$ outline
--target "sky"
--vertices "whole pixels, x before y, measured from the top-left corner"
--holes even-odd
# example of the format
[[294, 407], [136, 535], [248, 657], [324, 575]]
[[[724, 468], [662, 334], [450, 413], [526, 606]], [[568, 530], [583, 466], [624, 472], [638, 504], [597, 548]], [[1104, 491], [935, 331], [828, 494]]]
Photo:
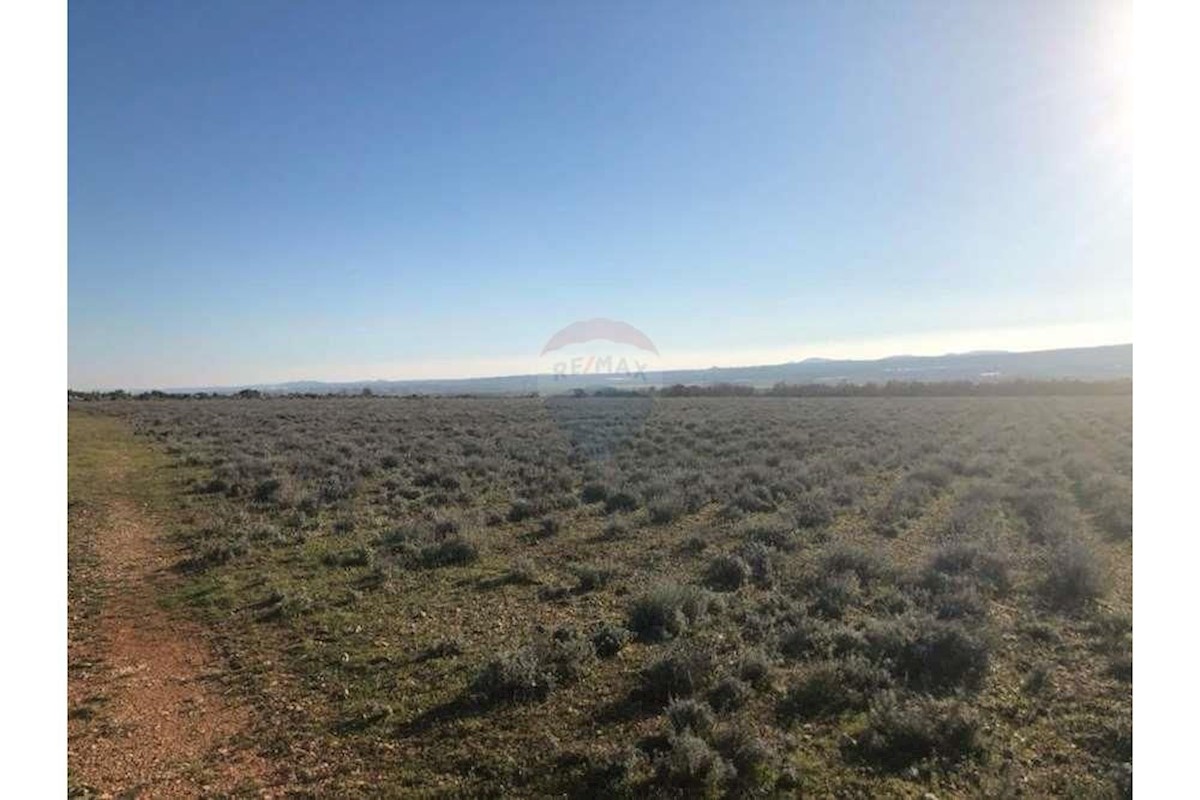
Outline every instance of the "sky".
[[76, 389], [232, 385], [306, 379], [448, 378], [527, 372], [548, 337], [572, 321], [603, 317], [627, 321], [655, 341], [665, 367], [729, 366], [790, 360], [1092, 345], [1132, 341], [1131, 151], [1128, 4], [1097, 2], [588, 2], [155, 1], [70, 3], [68, 12], [69, 384]]

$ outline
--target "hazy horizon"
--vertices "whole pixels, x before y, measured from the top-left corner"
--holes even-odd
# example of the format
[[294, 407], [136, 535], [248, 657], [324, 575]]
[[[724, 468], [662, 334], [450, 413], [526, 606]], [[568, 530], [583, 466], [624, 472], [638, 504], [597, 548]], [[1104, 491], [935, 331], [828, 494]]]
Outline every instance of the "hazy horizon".
[[990, 349], [1031, 350], [1132, 341], [1129, 89], [1122, 3], [1062, 2], [855, 5], [636, 4], [357, 3], [262, 2], [71, 4], [69, 16], [69, 384], [75, 388], [210, 386], [307, 380], [426, 379], [518, 374], [553, 332], [574, 320], [603, 316], [628, 321], [656, 341], [667, 369]]
[[[134, 391], [216, 389], [250, 386], [264, 386], [306, 382], [331, 384], [377, 382], [432, 382], [500, 378], [537, 374], [545, 371], [537, 361], [529, 358], [476, 364], [477, 370], [469, 373], [449, 374], [437, 371], [441, 365], [430, 361], [428, 373], [385, 372], [390, 365], [346, 366], [343, 373], [327, 377], [302, 373], [292, 376], [268, 380], [243, 380], [224, 382], [183, 382], [153, 385], [126, 385], [68, 386], [71, 391]], [[1132, 338], [1059, 345], [1047, 347], [1030, 345], [1009, 347], [967, 346], [948, 350], [935, 348], [931, 339], [928, 347], [919, 345], [917, 339], [910, 337], [907, 341], [914, 345], [903, 350], [877, 350], [883, 343], [860, 343], [860, 350], [830, 356], [819, 353], [791, 354], [797, 351], [791, 348], [772, 353], [760, 351], [758, 360], [738, 360], [728, 353], [693, 354], [687, 359], [665, 358], [655, 363], [656, 369], [668, 371], [683, 370], [726, 369], [796, 363], [809, 359], [837, 361], [871, 361], [893, 357], [936, 357], [985, 352], [1025, 353], [1042, 351], [1132, 345]]]

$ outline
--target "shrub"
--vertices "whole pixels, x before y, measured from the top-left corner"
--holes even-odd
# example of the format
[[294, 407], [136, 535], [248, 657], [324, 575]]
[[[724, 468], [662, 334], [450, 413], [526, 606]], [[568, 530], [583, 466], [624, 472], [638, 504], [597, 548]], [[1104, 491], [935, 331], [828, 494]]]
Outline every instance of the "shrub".
[[615, 574], [614, 570], [609, 565], [593, 564], [576, 564], [569, 568], [577, 580], [577, 589], [581, 592], [585, 592], [603, 588], [609, 584]]
[[624, 490], [620, 490], [608, 495], [605, 500], [605, 513], [612, 514], [618, 512], [631, 512], [637, 509], [639, 505], [639, 499], [633, 494]]
[[844, 572], [824, 575], [814, 586], [811, 607], [814, 612], [830, 618], [840, 618], [850, 606], [858, 602], [860, 595], [860, 581], [854, 572]]
[[712, 656], [707, 650], [696, 646], [686, 646], [677, 648], [642, 670], [637, 694], [644, 700], [664, 703], [676, 698], [690, 697], [704, 690], [711, 681], [714, 667]]
[[786, 657], [796, 659], [822, 654], [830, 648], [830, 633], [829, 626], [814, 618], [802, 616], [783, 628], [779, 636], [778, 650]]
[[188, 569], [202, 570], [211, 567], [225, 564], [234, 559], [247, 553], [249, 548], [245, 540], [239, 537], [223, 541], [209, 542], [203, 545], [198, 555], [190, 559], [186, 564]]
[[1109, 475], [1095, 475], [1080, 482], [1079, 491], [1086, 506], [1092, 510], [1097, 527], [1113, 539], [1128, 539], [1132, 533], [1132, 516], [1133, 498], [1129, 479]]
[[510, 583], [530, 585], [540, 583], [539, 571], [535, 563], [527, 557], [518, 557], [511, 562], [504, 580]]
[[557, 685], [557, 678], [553, 671], [539, 655], [536, 649], [527, 647], [491, 660], [477, 673], [471, 684], [471, 692], [479, 700], [486, 703], [535, 700], [545, 698]]
[[933, 596], [933, 610], [938, 619], [983, 619], [987, 613], [987, 603], [974, 584], [966, 584], [954, 586]]
[[592, 643], [597, 655], [602, 658], [611, 658], [621, 651], [632, 636], [628, 630], [620, 626], [609, 624], [604, 624], [592, 635]]
[[774, 518], [765, 520], [758, 520], [742, 526], [742, 535], [748, 544], [760, 544], [770, 548], [785, 551], [795, 550], [798, 545], [797, 535], [795, 527], [780, 519]]
[[888, 572], [880, 557], [875, 553], [858, 546], [847, 544], [839, 544], [827, 550], [823, 558], [823, 568], [826, 573], [852, 573], [864, 584], [885, 576]]
[[1020, 494], [1014, 502], [1018, 515], [1025, 521], [1030, 539], [1037, 543], [1051, 543], [1059, 541], [1071, 534], [1076, 524], [1075, 517], [1070, 499], [1056, 491], [1047, 489], [1037, 489]]
[[667, 718], [675, 734], [690, 733], [703, 739], [707, 740], [711, 735], [715, 726], [715, 718], [711, 709], [706, 703], [690, 698], [672, 700], [667, 707]]
[[752, 582], [761, 588], [771, 588], [775, 583], [775, 555], [772, 550], [760, 542], [750, 542], [742, 545], [738, 551], [738, 556], [746, 562], [750, 569]]
[[872, 702], [866, 729], [858, 739], [857, 746], [862, 756], [889, 769], [901, 769], [923, 759], [935, 758], [947, 763], [956, 763], [979, 752], [979, 721], [969, 708], [956, 701], [943, 701], [917, 696], [903, 697], [895, 692], [884, 692]]
[[724, 554], [716, 556], [709, 562], [705, 575], [705, 583], [708, 587], [717, 591], [729, 592], [736, 591], [751, 578], [752, 572], [750, 566], [741, 558], [735, 555]]
[[251, 496], [254, 501], [262, 503], [270, 502], [276, 498], [283, 486], [283, 482], [278, 478], [271, 477], [258, 482], [252, 491]]
[[946, 534], [951, 540], [970, 539], [989, 539], [999, 532], [1004, 525], [1003, 508], [996, 493], [991, 491], [986, 484], [973, 486], [953, 507], [946, 525]]
[[576, 681], [585, 671], [596, 655], [590, 641], [580, 637], [568, 629], [558, 629], [550, 640], [538, 642], [491, 660], [477, 673], [471, 684], [471, 693], [478, 701], [490, 704], [502, 702], [539, 700], [544, 698], [559, 685]]
[[1099, 501], [1095, 514], [1097, 526], [1110, 537], [1116, 539], [1131, 539], [1133, 522], [1132, 511], [1132, 497], [1126, 493], [1114, 495], [1107, 495]]
[[418, 658], [422, 661], [426, 661], [457, 656], [462, 654], [464, 650], [462, 641], [456, 637], [449, 638], [440, 640], [424, 650]]
[[325, 554], [323, 558], [324, 563], [329, 566], [352, 567], [370, 567], [374, 562], [375, 552], [368, 547], [361, 545], [360, 546], [337, 552]]
[[1043, 693], [1047, 688], [1051, 686], [1051, 672], [1049, 666], [1045, 664], [1038, 664], [1032, 668], [1022, 681], [1022, 689], [1026, 694], [1037, 695]]
[[732, 676], [726, 676], [710, 692], [708, 696], [710, 706], [720, 712], [728, 712], [737, 710], [744, 706], [751, 693], [750, 687], [739, 678]]
[[561, 531], [562, 526], [561, 522], [557, 517], [547, 516], [539, 519], [536, 535], [539, 538], [549, 538], [558, 535]]
[[428, 567], [438, 567], [468, 564], [478, 560], [478, 548], [471, 540], [459, 535], [452, 535], [439, 542], [427, 545], [421, 548], [419, 558], [422, 565]]
[[812, 528], [827, 524], [833, 520], [833, 505], [828, 496], [822, 492], [805, 492], [796, 498], [793, 508], [793, 515], [797, 526], [801, 528]]
[[261, 620], [282, 620], [293, 619], [312, 611], [316, 605], [309, 595], [302, 590], [294, 591], [276, 591], [271, 594], [262, 605], [263, 610], [260, 616]]
[[617, 519], [613, 519], [606, 524], [602, 531], [602, 538], [607, 541], [615, 541], [628, 538], [631, 532], [628, 524], [625, 520]]
[[1088, 602], [1102, 596], [1106, 588], [1106, 581], [1102, 566], [1092, 549], [1078, 539], [1070, 538], [1055, 548], [1050, 559], [1049, 570], [1042, 587], [1045, 596], [1055, 608], [1076, 609]]
[[807, 666], [798, 679], [791, 684], [779, 705], [779, 714], [784, 720], [807, 719], [865, 709], [876, 692], [889, 686], [892, 681], [886, 671], [858, 656], [840, 660], [816, 662]]
[[551, 641], [542, 650], [542, 659], [550, 665], [557, 677], [564, 682], [571, 682], [582, 676], [592, 664], [596, 657], [595, 649], [590, 639], [581, 635], [571, 628], [559, 628], [554, 633]]
[[969, 576], [1001, 593], [1006, 592], [1010, 586], [1007, 561], [993, 550], [986, 549], [977, 541], [954, 541], [941, 546], [935, 552], [927, 568], [926, 577], [931, 589], [938, 580], [940, 575], [961, 576]]
[[669, 750], [655, 762], [656, 779], [664, 790], [690, 797], [712, 797], [719, 793], [722, 783], [732, 776], [733, 771], [720, 755], [704, 740], [688, 732], [671, 737]]
[[736, 771], [736, 791], [731, 794], [735, 796], [754, 796], [763, 794], [770, 789], [775, 780], [775, 765], [779, 759], [772, 748], [762, 739], [748, 730], [735, 729], [720, 736], [716, 744], [717, 748]]
[[586, 504], [591, 504], [604, 501], [608, 496], [609, 492], [608, 488], [604, 483], [598, 482], [590, 482], [583, 485], [580, 495], [582, 502]]
[[521, 522], [534, 516], [538, 513], [537, 509], [530, 501], [523, 499], [517, 499], [511, 505], [506, 517], [509, 522], [516, 523]]
[[961, 688], [975, 689], [981, 684], [989, 665], [990, 649], [986, 639], [959, 623], [926, 617], [908, 617], [870, 625], [866, 632], [867, 653], [887, 666], [893, 674], [913, 688], [931, 692], [946, 692]]
[[706, 616], [712, 599], [708, 592], [697, 587], [666, 584], [656, 587], [637, 599], [630, 608], [628, 627], [645, 641], [662, 641], [671, 639], [683, 633], [690, 627], [702, 622]]
[[758, 650], [751, 650], [742, 654], [739, 664], [738, 673], [740, 678], [754, 688], [760, 690], [769, 689], [771, 684], [771, 663], [767, 655]]
[[667, 524], [683, 515], [686, 510], [684, 499], [675, 492], [671, 492], [656, 499], [649, 503], [647, 509], [650, 522], [657, 525]]

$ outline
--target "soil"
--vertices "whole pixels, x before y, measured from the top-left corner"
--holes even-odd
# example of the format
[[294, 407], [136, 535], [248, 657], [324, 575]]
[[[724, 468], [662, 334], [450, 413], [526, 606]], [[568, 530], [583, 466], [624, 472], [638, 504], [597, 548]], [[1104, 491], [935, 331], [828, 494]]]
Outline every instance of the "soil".
[[254, 714], [220, 686], [221, 662], [200, 628], [170, 612], [159, 602], [179, 555], [164, 539], [162, 523], [146, 503], [138, 501], [132, 484], [138, 469], [133, 456], [108, 447], [93, 469], [73, 469], [72, 480], [99, 480], [104, 488], [71, 510], [71, 536], [86, 538], [87, 566], [75, 571], [97, 589], [94, 613], [86, 613], [77, 597], [70, 598], [72, 623], [68, 646], [69, 678], [68, 768], [72, 794], [105, 797], [187, 797], [216, 794], [264, 795], [270, 769], [248, 744]]

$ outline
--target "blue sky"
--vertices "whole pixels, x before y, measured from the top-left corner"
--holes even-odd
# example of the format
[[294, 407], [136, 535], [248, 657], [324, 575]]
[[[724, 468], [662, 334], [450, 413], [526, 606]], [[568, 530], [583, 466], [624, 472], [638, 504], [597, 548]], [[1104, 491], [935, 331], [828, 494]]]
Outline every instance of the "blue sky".
[[1131, 341], [1131, 228], [1129, 103], [1125, 66], [1128, 6], [1095, 2], [734, 3], [692, 2], [209, 2], [72, 2], [69, 12], [69, 381], [76, 388], [186, 386], [300, 379], [447, 377], [524, 371], [551, 333], [574, 320], [603, 316], [629, 321], [655, 340], [666, 366], [759, 363], [818, 355], [860, 357], [1001, 347], [1019, 349]]

